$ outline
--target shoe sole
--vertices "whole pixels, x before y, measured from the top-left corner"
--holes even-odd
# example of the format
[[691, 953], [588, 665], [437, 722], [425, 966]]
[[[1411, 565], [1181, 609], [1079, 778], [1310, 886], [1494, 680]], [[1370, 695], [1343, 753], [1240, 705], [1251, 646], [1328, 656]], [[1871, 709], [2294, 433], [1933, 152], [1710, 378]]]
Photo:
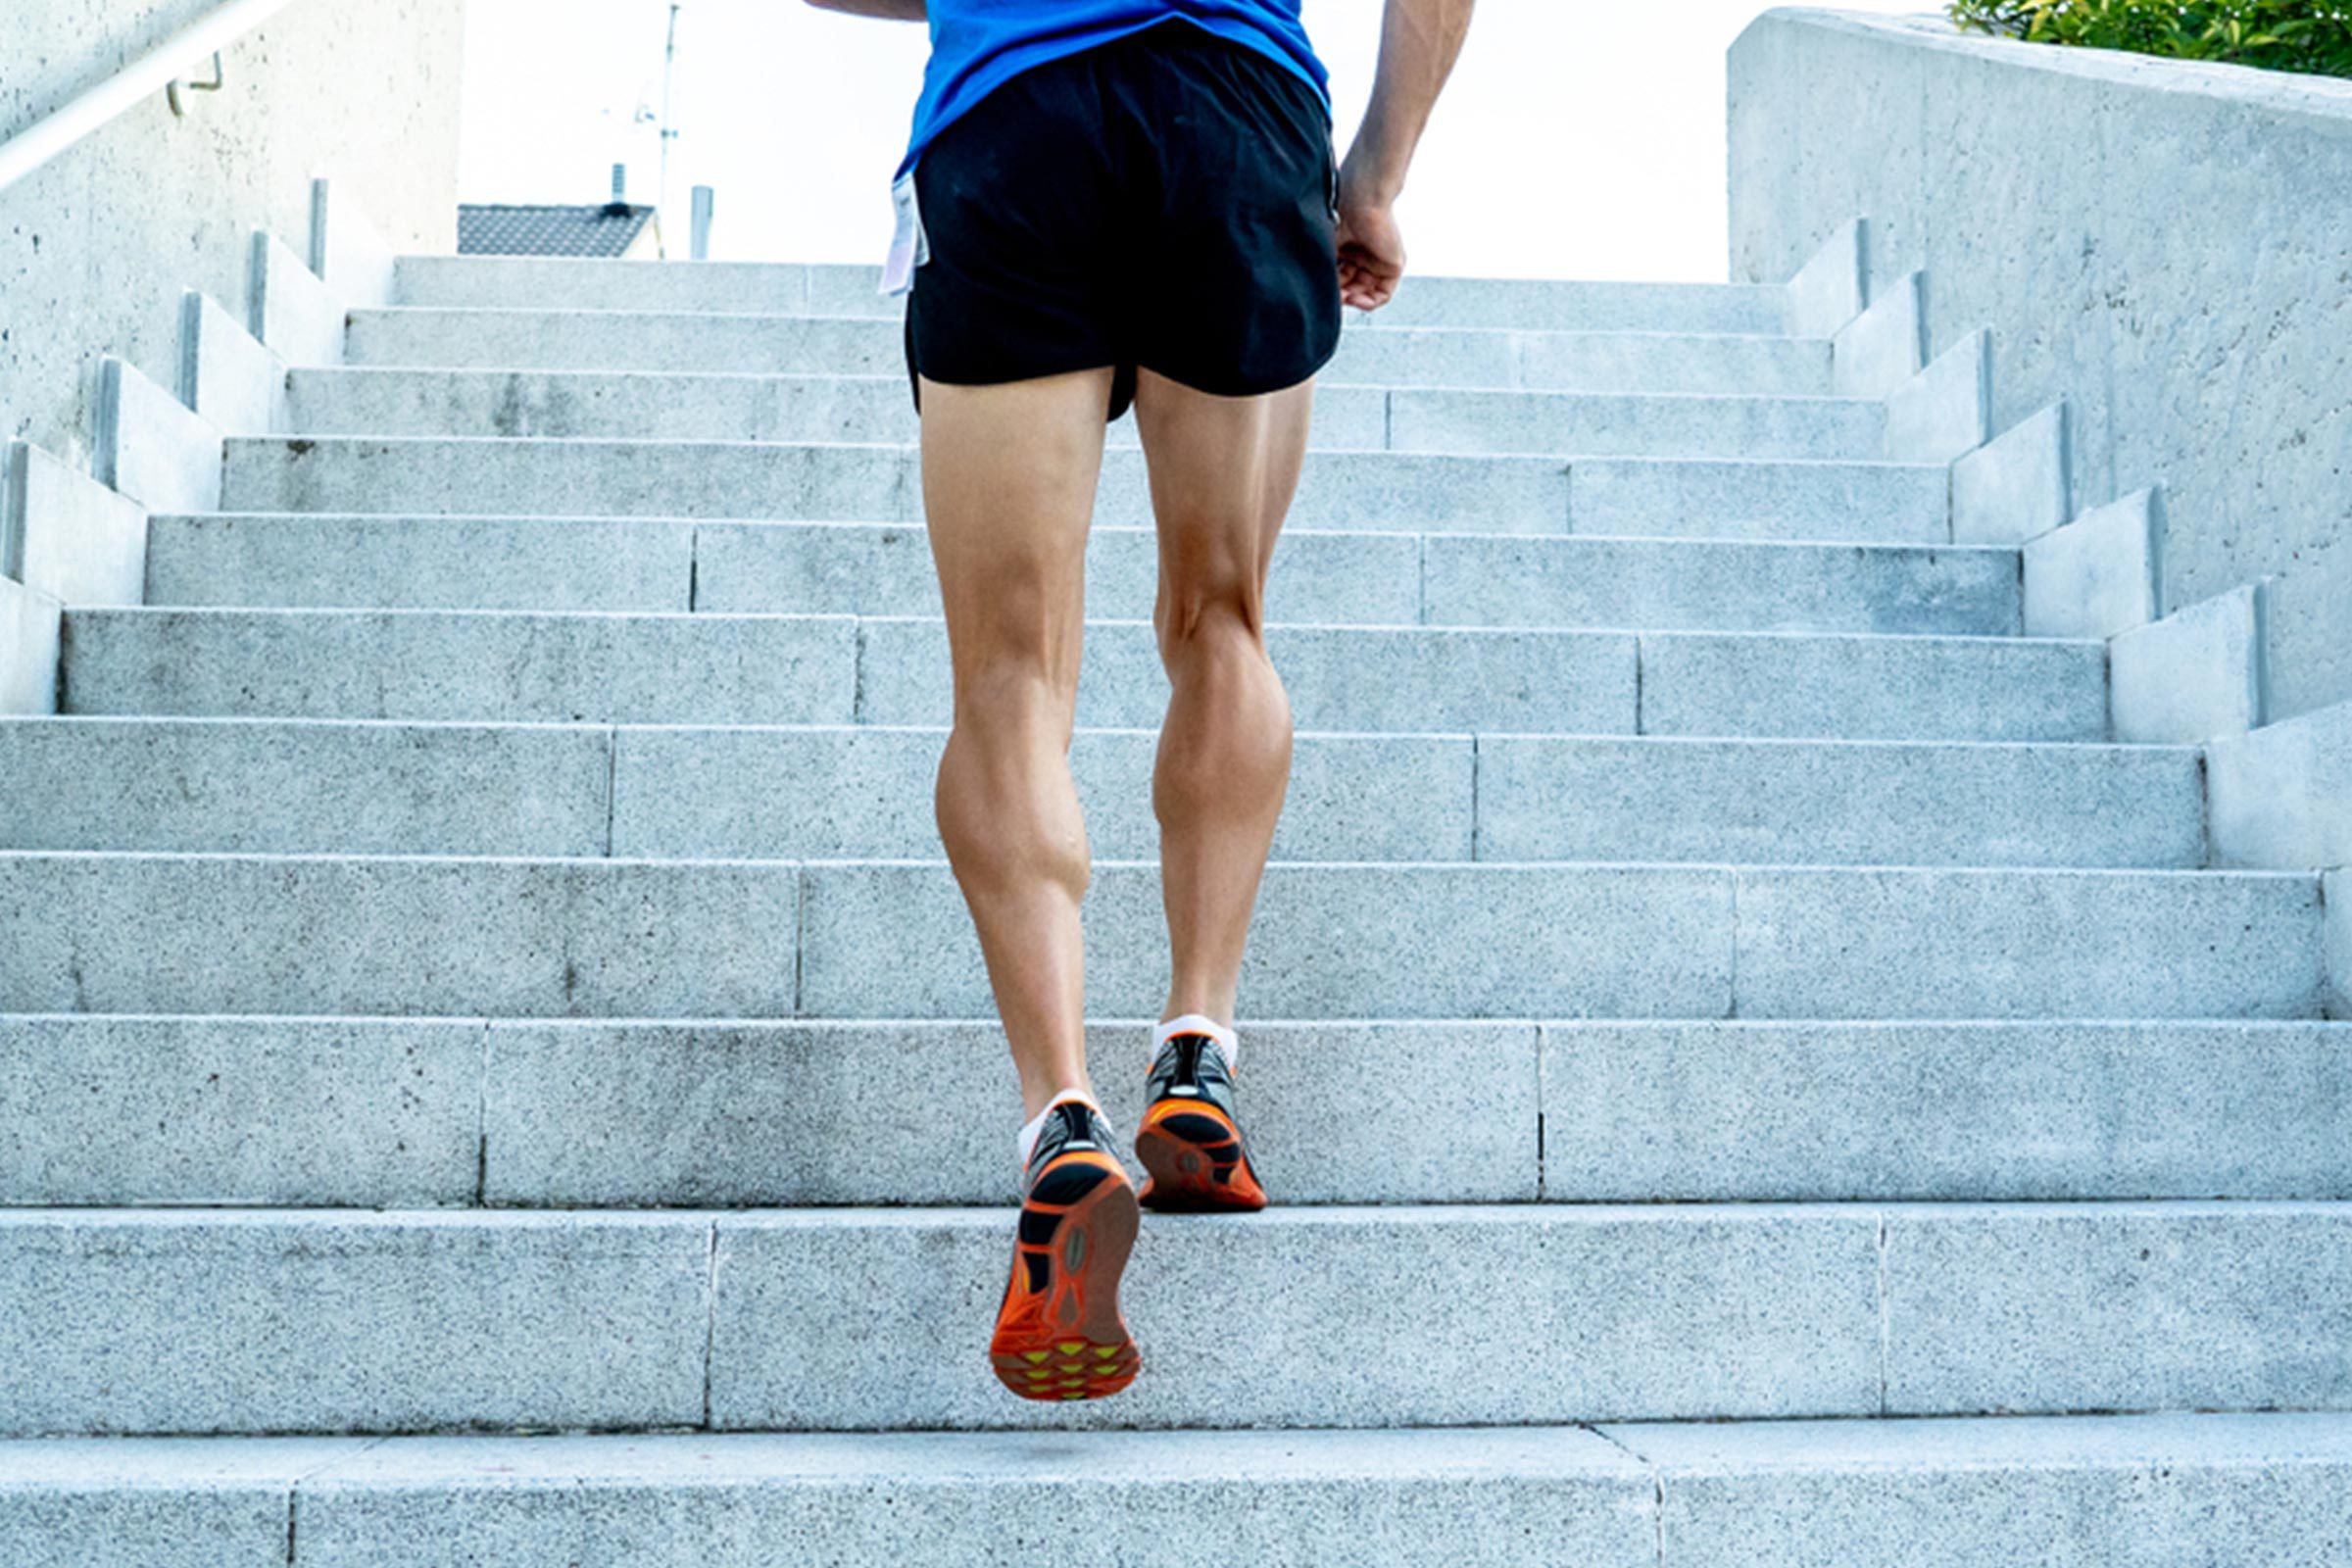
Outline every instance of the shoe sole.
[[1119, 1284], [1140, 1228], [1140, 1212], [1134, 1188], [1121, 1168], [1105, 1154], [1077, 1154], [1055, 1161], [1040, 1174], [1022, 1209], [1011, 1277], [990, 1348], [991, 1366], [1007, 1389], [1022, 1398], [1054, 1402], [1106, 1397], [1126, 1389], [1140, 1370], [1140, 1354], [1119, 1308]]
[[1182, 1212], [1256, 1211], [1265, 1207], [1268, 1200], [1248, 1160], [1237, 1125], [1221, 1110], [1207, 1102], [1163, 1101], [1147, 1114], [1135, 1140], [1136, 1153], [1150, 1176], [1140, 1197], [1140, 1203], [1159, 1211]]

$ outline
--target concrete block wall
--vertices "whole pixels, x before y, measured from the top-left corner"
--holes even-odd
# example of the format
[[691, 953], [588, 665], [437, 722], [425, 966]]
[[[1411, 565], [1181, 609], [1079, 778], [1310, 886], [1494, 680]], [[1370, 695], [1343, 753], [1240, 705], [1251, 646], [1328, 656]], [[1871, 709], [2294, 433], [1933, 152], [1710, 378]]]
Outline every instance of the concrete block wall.
[[[1846, 244], [1858, 209], [1866, 313], [1838, 336], [1837, 374], [1887, 395], [1889, 454], [1953, 455], [1950, 512], [1956, 541], [2022, 547], [2025, 629], [2034, 635], [2108, 638], [2110, 731], [2119, 742], [2206, 746], [2210, 853], [2217, 865], [2329, 871], [2334, 894], [2352, 858], [2352, 494], [2342, 482], [2352, 432], [2339, 390], [2352, 370], [2351, 84], [1962, 35], [1940, 22], [1784, 8], [1753, 23], [1731, 52], [1732, 264], [1735, 276], [1778, 275], [1796, 260]], [[2331, 902], [2333, 1012], [2352, 1010], [2352, 912]], [[1955, 392], [1977, 372], [1994, 437], [1978, 445], [1955, 422], [1967, 405]], [[1896, 389], [1887, 358], [1956, 339], [1954, 347]]]
[[382, 304], [392, 285], [382, 235], [349, 196], [333, 207], [334, 183], [318, 176], [309, 181], [309, 211], [302, 230], [309, 254], [335, 266], [339, 283], [328, 283], [285, 242], [267, 230], [254, 230], [242, 250], [254, 268], [240, 293], [252, 325], [198, 288], [180, 292], [171, 384], [161, 383], [119, 355], [100, 354], [87, 367], [95, 386], [87, 473], [29, 440], [0, 441], [0, 715], [53, 712], [63, 675], [63, 612], [68, 607], [137, 606], [146, 600], [152, 513], [208, 511], [220, 505], [226, 439], [277, 429], [286, 415], [287, 362], [331, 341], [339, 348], [343, 320], [354, 306]]
[[2161, 593], [2180, 608], [2271, 576], [2273, 714], [2283, 719], [2352, 696], [2352, 83], [1962, 35], [1939, 17], [1894, 18], [1788, 7], [1765, 13], [1730, 52], [1731, 269], [1734, 278], [1782, 280], [1855, 214], [1867, 214], [1873, 301], [1923, 267], [1935, 280], [1924, 325], [1936, 346], [1986, 325], [1994, 331], [1993, 428], [2007, 429], [2062, 397], [2073, 407], [2067, 465], [2078, 509], [2162, 482], [2169, 491]]
[[[258, 227], [283, 236], [309, 259], [315, 175], [333, 172], [395, 249], [447, 253], [455, 244], [459, 65], [465, 0], [300, 0], [223, 53], [224, 89], [184, 95], [186, 118], [174, 118], [160, 92], [0, 195], [0, 438], [24, 438], [83, 470], [93, 467], [102, 355], [115, 354], [160, 386], [179, 387], [181, 290], [194, 287], [243, 313], [248, 277], [247, 235]], [[0, 7], [0, 141], [27, 126], [212, 9], [217, 0], [35, 0]]]

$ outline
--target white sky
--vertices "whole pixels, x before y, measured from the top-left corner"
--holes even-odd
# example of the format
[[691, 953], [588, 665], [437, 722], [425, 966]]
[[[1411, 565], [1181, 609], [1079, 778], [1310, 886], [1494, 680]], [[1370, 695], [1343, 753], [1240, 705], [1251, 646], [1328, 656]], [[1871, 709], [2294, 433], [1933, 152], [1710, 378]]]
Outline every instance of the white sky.
[[[1724, 53], [1762, 0], [1485, 0], [1398, 207], [1415, 271], [1487, 275], [1709, 280], [1725, 276]], [[902, 153], [927, 45], [923, 27], [823, 14], [797, 0], [684, 0], [678, 18], [672, 150], [662, 223], [673, 255], [686, 253], [689, 186], [715, 187], [712, 256], [720, 260], [878, 261], [890, 235], [887, 181]], [[627, 162], [631, 198], [651, 201], [657, 187], [666, 0], [469, 0], [460, 188], [465, 202], [591, 202], [605, 197], [612, 162]], [[1342, 152], [1370, 88], [1381, 0], [1304, 0], [1304, 21], [1331, 75]], [[1843, 9], [1893, 13], [1931, 9], [1923, 0], [1840, 0]]]

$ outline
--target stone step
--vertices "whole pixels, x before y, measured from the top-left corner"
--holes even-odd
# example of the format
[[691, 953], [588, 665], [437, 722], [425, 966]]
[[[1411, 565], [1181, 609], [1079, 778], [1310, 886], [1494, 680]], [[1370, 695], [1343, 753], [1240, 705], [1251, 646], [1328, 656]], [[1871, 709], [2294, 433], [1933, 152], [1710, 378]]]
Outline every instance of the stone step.
[[[1148, 1216], [1123, 1294], [1146, 1371], [1121, 1397], [1075, 1409], [1008, 1398], [981, 1352], [1011, 1251], [1009, 1209], [390, 1211], [31, 1209], [0, 1212], [0, 1352], [17, 1375], [0, 1384], [0, 1431], [11, 1433], [399, 1432], [446, 1428], [845, 1430], [1150, 1427], [1348, 1427], [2153, 1409], [2344, 1409], [2352, 1395], [2352, 1205], [2269, 1201], [2092, 1204], [1474, 1206], [1281, 1209], [1254, 1216]], [[1413, 1310], [1366, 1314], [1365, 1301], [1411, 1301]]]
[[[445, 368], [632, 370], [906, 376], [904, 330], [898, 319], [741, 313], [393, 307], [350, 311], [344, 363], [357, 366]], [[1628, 330], [1555, 330], [1441, 326], [1358, 326], [1346, 331], [1321, 379], [1337, 384], [1614, 392], [1658, 392], [1822, 396], [1833, 392], [1831, 342], [1767, 335]]]
[[1512, 328], [1527, 330], [1609, 330], [1769, 335], [1784, 332], [1788, 310], [1788, 288], [1772, 284], [1679, 283], [1423, 276], [1405, 281], [1390, 304], [1371, 314], [1348, 313], [1351, 324]]
[[[0, 719], [1, 848], [31, 850], [919, 859], [939, 855], [931, 799], [945, 729], [881, 727], [624, 727], [278, 719], [45, 717]], [[1294, 860], [1577, 860], [2192, 868], [2206, 861], [2201, 777], [2195, 749], [2104, 746], [1712, 741], [1594, 736], [1348, 735], [1300, 734], [1274, 857]], [[1150, 859], [1159, 853], [1150, 792], [1157, 737], [1150, 730], [1080, 730], [1071, 754], [1093, 853], [1108, 859]]]
[[1385, 446], [1390, 450], [1426, 452], [1745, 459], [1862, 460], [1882, 456], [1886, 421], [1884, 402], [1855, 399], [1705, 395], [1400, 389], [1386, 393]]
[[[286, 431], [304, 434], [674, 439], [739, 441], [910, 443], [920, 428], [905, 377], [359, 368], [297, 369], [290, 374]], [[1886, 420], [1883, 403], [1851, 399], [1574, 393], [1398, 390], [1334, 384], [1317, 390], [1312, 440], [1317, 449], [1745, 458], [1867, 459], [1880, 456]], [[1139, 443], [1135, 421], [1122, 418], [1106, 429], [1108, 445], [1131, 449]]]
[[[920, 429], [906, 376], [614, 371], [318, 368], [290, 372], [284, 431], [303, 434], [671, 439], [736, 441], [913, 443]], [[1379, 450], [1387, 447], [1389, 392], [1384, 388], [1331, 386], [1317, 390], [1312, 438], [1318, 450]], [[1125, 417], [1105, 427], [1107, 445], [1131, 450], [1140, 444], [1135, 419]], [[1845, 407], [1826, 400], [1803, 400], [1792, 408]]]
[[[878, 292], [879, 269], [875, 266], [767, 263], [641, 263], [576, 259], [416, 255], [400, 257], [396, 266], [396, 301], [406, 306], [738, 313], [900, 318], [903, 300]], [[1565, 330], [1586, 328], [1730, 333], [1778, 333], [1784, 325], [1787, 289], [1774, 285], [1499, 279], [1414, 275], [1371, 320], [1384, 325], [1422, 324]]]
[[1400, 1568], [1447, 1560], [1511, 1568], [2014, 1568], [2022, 1562], [2141, 1568], [2240, 1561], [2272, 1568], [2334, 1568], [2352, 1486], [2352, 1418], [2331, 1411], [2064, 1417], [1952, 1418], [1313, 1432], [1100, 1432], [1083, 1443], [1028, 1433], [768, 1434], [14, 1440], [0, 1445], [0, 1527], [36, 1561], [128, 1568], [463, 1568], [481, 1563], [721, 1568], [773, 1564], [775, 1542], [825, 1542], [826, 1562], [966, 1568], [978, 1542], [1003, 1568], [1061, 1568], [1079, 1537], [1099, 1568], [1222, 1568], [1235, 1562], [1317, 1563], [1344, 1538], [1351, 1565]]
[[[926, 533], [908, 524], [723, 522], [683, 519], [244, 513], [155, 515], [148, 524], [147, 605], [770, 612], [935, 615], [941, 601]], [[1394, 533], [1302, 529], [1285, 531], [1276, 555], [1268, 608], [1276, 620], [1332, 624], [2013, 634], [2022, 628], [2021, 564], [2016, 550], [1945, 546], [1772, 543], [1733, 540]], [[1099, 618], [1150, 619], [1158, 581], [1156, 539], [1151, 528], [1103, 526], [1089, 540], [1087, 609]]]
[[[1340, 1203], [2352, 1198], [2352, 1025], [2316, 1022], [1522, 1022], [1259, 1023], [1246, 1018], [1245, 1116], [1254, 1161], [1283, 1206]], [[999, 1027], [992, 1022], [641, 1021], [51, 1013], [0, 1015], [0, 1204], [442, 1206], [939, 1204], [1012, 1202], [1017, 1182], [1005, 1151], [1017, 1092]], [[1133, 1131], [1148, 1025], [1134, 1019], [1093, 1026], [1089, 1053], [1115, 1127]], [[978, 1114], [907, 1115], [950, 1081]]]
[[[225, 443], [221, 510], [233, 512], [638, 516], [918, 523], [922, 518], [918, 452], [909, 446], [515, 438], [318, 437], [233, 437]], [[1949, 543], [1948, 472], [1945, 466], [1890, 463], [1469, 456], [1377, 452], [1309, 453], [1290, 521], [1303, 527]], [[1106, 452], [1094, 514], [1100, 522], [1142, 524], [1152, 518], [1143, 453]]]
[[[2321, 879], [2294, 873], [1583, 864], [1276, 862], [1265, 875], [1242, 988], [1250, 1015], [1263, 1018], [1650, 1017], [2317, 1017], [2326, 1000]], [[690, 1017], [972, 1018], [994, 1010], [962, 901], [944, 862], [606, 859], [0, 852], [0, 1010]], [[1088, 980], [1092, 1011], [1133, 1017], [1158, 1005], [1167, 976], [1157, 866], [1099, 860], [1089, 897]]]
[[[945, 724], [952, 709], [946, 627], [941, 619], [765, 614], [178, 609], [141, 607], [65, 612], [60, 709], [76, 714], [313, 717], [701, 724]], [[2093, 742], [2106, 738], [2104, 644], [2028, 638], [1290, 626], [1270, 627], [1268, 642], [1301, 729]], [[1088, 626], [1076, 715], [1085, 727], [1157, 728], [1167, 695], [1152, 627], [1139, 621], [1099, 621]]]
[[2207, 861], [2200, 765], [2192, 749], [2021, 743], [1846, 742], [1488, 735], [1476, 740], [1476, 857], [1495, 860], [1610, 860], [1886, 864], [1957, 866], [2195, 867]]

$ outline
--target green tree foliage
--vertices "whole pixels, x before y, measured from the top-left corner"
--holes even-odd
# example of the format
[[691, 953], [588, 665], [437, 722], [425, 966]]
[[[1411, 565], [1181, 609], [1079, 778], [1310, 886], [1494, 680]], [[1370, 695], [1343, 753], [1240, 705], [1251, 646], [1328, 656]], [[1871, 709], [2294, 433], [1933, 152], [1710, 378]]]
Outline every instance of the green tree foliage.
[[2116, 49], [2191, 60], [2228, 62], [2279, 71], [2352, 76], [2352, 5], [2335, 0], [2213, 0], [2209, 3], [2186, 3], [2182, 0], [1953, 0], [1945, 9], [1962, 28], [2046, 42]]

